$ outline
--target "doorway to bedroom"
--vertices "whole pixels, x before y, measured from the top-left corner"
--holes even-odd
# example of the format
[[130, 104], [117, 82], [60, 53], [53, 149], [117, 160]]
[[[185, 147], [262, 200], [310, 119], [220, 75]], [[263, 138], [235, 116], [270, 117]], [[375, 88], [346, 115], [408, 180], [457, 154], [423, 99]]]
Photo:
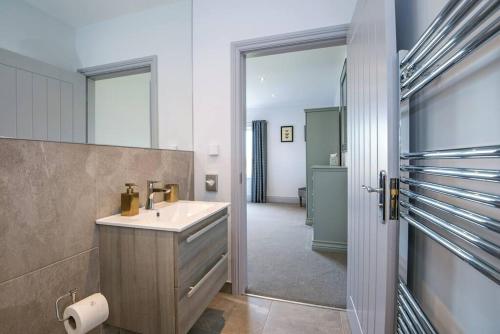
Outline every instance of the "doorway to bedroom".
[[330, 307], [346, 308], [347, 268], [347, 170], [343, 155], [346, 149], [345, 120], [345, 66], [346, 46], [332, 46], [268, 55], [246, 56], [246, 136], [247, 230], [247, 293], [262, 296]]

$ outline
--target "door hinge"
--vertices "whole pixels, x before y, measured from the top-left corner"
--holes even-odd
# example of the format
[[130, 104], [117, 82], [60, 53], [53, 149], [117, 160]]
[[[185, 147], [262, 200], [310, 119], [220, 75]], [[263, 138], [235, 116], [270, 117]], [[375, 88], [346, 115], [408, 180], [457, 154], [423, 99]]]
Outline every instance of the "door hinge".
[[399, 178], [391, 178], [390, 181], [390, 203], [389, 212], [390, 216], [389, 219], [392, 220], [398, 220], [399, 218], [399, 200], [400, 182]]
[[239, 180], [240, 184], [243, 184], [243, 180], [242, 173], [240, 173], [239, 176]]

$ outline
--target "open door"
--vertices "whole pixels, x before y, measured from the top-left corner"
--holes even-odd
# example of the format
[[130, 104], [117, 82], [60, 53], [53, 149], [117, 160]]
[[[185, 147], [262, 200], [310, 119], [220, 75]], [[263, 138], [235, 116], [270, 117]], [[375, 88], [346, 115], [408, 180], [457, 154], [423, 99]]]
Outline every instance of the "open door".
[[389, 209], [384, 203], [388, 203], [389, 189], [389, 179], [398, 177], [398, 108], [397, 63], [394, 0], [374, 0], [372, 1], [358, 1], [351, 26], [351, 33], [348, 43], [347, 75], [348, 79], [348, 144], [347, 161], [348, 169], [348, 283], [347, 300], [350, 324], [353, 333], [393, 333], [396, 284], [397, 243], [397, 223], [390, 220]]

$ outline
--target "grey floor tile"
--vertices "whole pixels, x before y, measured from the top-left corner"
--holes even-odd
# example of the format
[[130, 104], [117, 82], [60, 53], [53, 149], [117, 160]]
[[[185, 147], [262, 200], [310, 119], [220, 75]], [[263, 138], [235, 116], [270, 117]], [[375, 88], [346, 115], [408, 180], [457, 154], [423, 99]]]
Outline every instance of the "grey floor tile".
[[188, 334], [318, 334], [350, 334], [346, 311], [341, 311], [292, 303], [268, 300], [264, 298], [245, 296], [235, 296], [223, 293], [219, 293]]
[[343, 333], [341, 321], [340, 311], [333, 310], [276, 301], [272, 303], [269, 315], [262, 333], [266, 334], [270, 333], [277, 334], [283, 333], [292, 334], [298, 333], [321, 334]]

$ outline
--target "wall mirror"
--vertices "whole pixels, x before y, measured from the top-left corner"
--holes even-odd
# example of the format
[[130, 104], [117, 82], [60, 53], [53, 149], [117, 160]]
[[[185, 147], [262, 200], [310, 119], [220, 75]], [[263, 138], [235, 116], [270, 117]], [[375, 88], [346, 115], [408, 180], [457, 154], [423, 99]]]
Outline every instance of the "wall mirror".
[[0, 0], [0, 102], [0, 137], [150, 148], [192, 150], [192, 0], [118, 0], [77, 2], [62, 0]]

